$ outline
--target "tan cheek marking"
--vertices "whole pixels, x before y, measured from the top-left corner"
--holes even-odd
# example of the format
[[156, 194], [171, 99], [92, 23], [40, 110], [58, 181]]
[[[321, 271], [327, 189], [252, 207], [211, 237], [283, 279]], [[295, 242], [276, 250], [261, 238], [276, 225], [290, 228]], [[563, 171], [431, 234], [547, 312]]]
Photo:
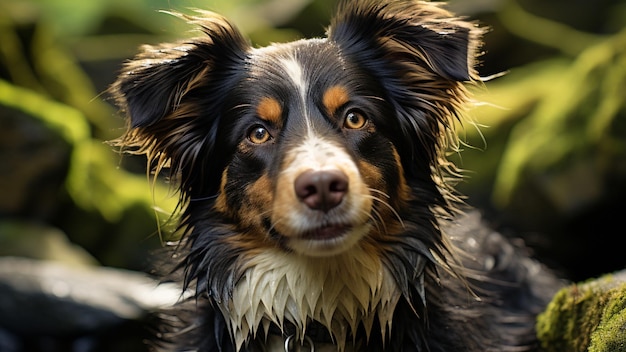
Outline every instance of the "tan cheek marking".
[[267, 238], [257, 231], [251, 231], [247, 229], [241, 232], [234, 232], [223, 239], [224, 243], [228, 243], [232, 248], [236, 248], [242, 250], [241, 258], [248, 258], [242, 262], [246, 262], [251, 259], [270, 248], [275, 248], [276, 244], [266, 239]]
[[271, 248], [276, 248], [276, 244], [274, 242], [270, 241], [261, 233], [252, 229], [246, 229], [242, 231], [232, 231], [232, 233], [222, 239], [223, 243], [227, 243], [230, 247], [241, 251], [241, 254], [239, 255], [240, 263], [244, 265], [257, 256]]
[[272, 184], [268, 175], [267, 174], [263, 174], [253, 183], [246, 187], [245, 193], [248, 200], [247, 204], [251, 207], [250, 213], [258, 213], [260, 214], [268, 212], [269, 206], [271, 206], [272, 200]]
[[272, 198], [272, 185], [267, 174], [263, 174], [253, 183], [247, 186], [242, 192], [244, 192], [244, 200], [240, 208], [234, 211], [238, 212], [238, 217], [242, 226], [251, 229], [251, 231], [260, 234], [265, 233], [265, 230], [263, 226], [263, 220], [264, 216], [269, 216], [271, 212]]
[[269, 97], [262, 98], [257, 107], [256, 112], [259, 117], [260, 118], [273, 124], [279, 128], [282, 126], [282, 108], [278, 100]]
[[329, 88], [324, 94], [322, 102], [330, 115], [334, 115], [337, 109], [346, 104], [349, 100], [349, 95], [347, 90], [345, 87], [336, 85]]
[[402, 232], [403, 226], [397, 215], [396, 211], [406, 205], [410, 192], [403, 175], [402, 165], [399, 162], [399, 157], [394, 149], [393, 151], [400, 174], [398, 182], [398, 189], [389, 189], [381, 171], [378, 167], [362, 160], [358, 163], [364, 180], [370, 189], [374, 189], [385, 193], [384, 194], [374, 191], [370, 191], [371, 195], [377, 199], [374, 202], [375, 211], [377, 215], [375, 215], [376, 219], [383, 222], [385, 226], [377, 226], [372, 234], [373, 238], [383, 238], [391, 234]]
[[382, 173], [380, 171], [377, 167], [363, 160], [359, 160], [358, 165], [364, 180], [368, 187], [376, 189], [381, 191], [386, 192], [386, 185], [383, 179]]
[[276, 246], [267, 240], [265, 235], [266, 231], [262, 223], [264, 215], [269, 215], [271, 208], [272, 200], [271, 183], [269, 178], [266, 174], [262, 175], [254, 182], [240, 192], [244, 192], [244, 201], [242, 205], [239, 209], [230, 209], [226, 202], [226, 197], [223, 191], [225, 187], [227, 177], [225, 171], [222, 178], [221, 192], [216, 201], [215, 209], [231, 215], [237, 218], [238, 226], [232, 234], [225, 238], [223, 240], [235, 248], [243, 249], [256, 253], [263, 248]]
[[396, 162], [398, 169], [399, 178], [398, 182], [399, 184], [397, 196], [397, 200], [396, 204], [400, 207], [406, 206], [406, 204], [411, 198], [411, 190], [407, 183], [404, 170], [402, 165], [400, 156], [394, 146], [393, 150], [394, 158]]
[[271, 182], [266, 174], [261, 175], [256, 181], [245, 188], [242, 192], [244, 192], [244, 199], [243, 203], [239, 209], [233, 209], [228, 205], [226, 192], [225, 190], [228, 178], [228, 168], [222, 174], [220, 190], [214, 206], [215, 210], [237, 218], [242, 225], [260, 227], [262, 226], [262, 215], [270, 213], [272, 201]]
[[226, 168], [223, 172], [222, 174], [219, 194], [216, 200], [214, 207], [215, 210], [222, 213], [227, 213], [228, 211], [228, 206], [226, 201], [225, 188], [227, 181], [228, 168]]

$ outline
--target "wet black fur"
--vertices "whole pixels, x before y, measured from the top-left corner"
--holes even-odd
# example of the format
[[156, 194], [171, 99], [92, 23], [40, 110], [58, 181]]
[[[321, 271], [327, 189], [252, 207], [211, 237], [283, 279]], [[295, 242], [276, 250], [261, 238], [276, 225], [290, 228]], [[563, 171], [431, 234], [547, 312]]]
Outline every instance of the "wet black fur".
[[[449, 147], [446, 132], [460, 116], [465, 99], [462, 82], [476, 79], [473, 67], [480, 32], [473, 24], [453, 18], [442, 18], [440, 12], [430, 12], [431, 6], [409, 1], [363, 1], [343, 2], [328, 31], [328, 39], [294, 42], [279, 50], [297, 50], [300, 60], [309, 72], [321, 71], [313, 96], [321, 96], [324, 89], [337, 83], [345, 84], [356, 97], [377, 96], [384, 100], [361, 99], [355, 102], [374, 122], [376, 133], [342, 134], [319, 109], [319, 101], [310, 100], [310, 109], [329, 125], [327, 132], [351, 150], [355, 159], [363, 158], [382, 169], [386, 190], [390, 194], [401, 185], [391, 146], [398, 151], [411, 195], [408, 205], [398, 209], [406, 231], [383, 238], [385, 264], [393, 274], [403, 296], [396, 309], [391, 337], [386, 342], [377, 332], [367, 341], [361, 329], [354, 340], [372, 351], [444, 351], [512, 351], [535, 350], [534, 320], [560, 283], [500, 235], [487, 229], [476, 216], [459, 216], [452, 188], [446, 181], [451, 166], [441, 157]], [[237, 209], [247, 201], [240, 191], [266, 171], [272, 178], [280, 169], [280, 158], [294, 137], [289, 126], [278, 132], [285, 142], [244, 152], [237, 147], [255, 118], [253, 110], [244, 104], [269, 94], [291, 101], [293, 90], [274, 66], [273, 56], [261, 56], [228, 22], [215, 14], [202, 14], [195, 17], [183, 17], [201, 28], [205, 36], [186, 42], [144, 48], [136, 58], [128, 63], [110, 91], [129, 120], [129, 131], [118, 143], [136, 152], [148, 154], [151, 168], [169, 168], [169, 175], [180, 189], [182, 243], [176, 248], [182, 284], [195, 291], [195, 296], [163, 314], [158, 349], [176, 351], [235, 351], [223, 315], [214, 304], [228, 298], [242, 271], [238, 268], [243, 249], [221, 240], [240, 230], [238, 217], [213, 210], [225, 167], [233, 176], [224, 189], [230, 208]], [[260, 351], [261, 336], [243, 348], [247, 351]], [[443, 267], [434, 256], [445, 259]], [[459, 262], [453, 258], [460, 248]], [[261, 74], [251, 70], [261, 66]], [[383, 46], [381, 37], [390, 39]], [[478, 244], [470, 246], [470, 237]]]

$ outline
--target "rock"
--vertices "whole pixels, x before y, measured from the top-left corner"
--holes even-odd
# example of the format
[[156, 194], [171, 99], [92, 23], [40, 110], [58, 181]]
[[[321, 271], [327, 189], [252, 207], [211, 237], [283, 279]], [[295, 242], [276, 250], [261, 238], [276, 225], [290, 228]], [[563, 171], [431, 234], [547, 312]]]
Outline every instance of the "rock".
[[[135, 327], [143, 325], [159, 308], [171, 305], [180, 298], [181, 291], [179, 287], [173, 284], [160, 284], [145, 274], [118, 269], [101, 267], [71, 266], [57, 262], [32, 260], [14, 257], [2, 257], [0, 261], [0, 339], [0, 346], [19, 346], [31, 340], [40, 340], [39, 344], [62, 346], [59, 341], [71, 340], [70, 345], [75, 346], [97, 345], [97, 337], [133, 322]], [[57, 349], [46, 349], [46, 351], [66, 351], [70, 350], [99, 351], [104, 349], [87, 348], [77, 349], [64, 346]], [[34, 349], [15, 347], [15, 351], [29, 351]], [[136, 338], [139, 342], [143, 337], [137, 334]]]
[[557, 293], [545, 311], [538, 317], [537, 330], [542, 346], [546, 352], [558, 352], [562, 351], [577, 352], [626, 352], [626, 269], [622, 271], [568, 286]]

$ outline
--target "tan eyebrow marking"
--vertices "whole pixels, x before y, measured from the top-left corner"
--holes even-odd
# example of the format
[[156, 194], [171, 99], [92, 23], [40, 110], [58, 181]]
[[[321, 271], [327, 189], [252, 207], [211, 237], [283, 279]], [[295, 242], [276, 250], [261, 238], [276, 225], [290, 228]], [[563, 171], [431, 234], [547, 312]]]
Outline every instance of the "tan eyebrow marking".
[[336, 110], [345, 104], [349, 101], [349, 95], [347, 90], [344, 86], [335, 85], [326, 90], [323, 97], [323, 104], [327, 110], [328, 113], [332, 115], [336, 112]]
[[274, 124], [276, 126], [282, 126], [282, 115], [283, 113], [282, 108], [278, 100], [274, 98], [270, 97], [263, 97], [257, 106], [256, 112], [259, 118]]

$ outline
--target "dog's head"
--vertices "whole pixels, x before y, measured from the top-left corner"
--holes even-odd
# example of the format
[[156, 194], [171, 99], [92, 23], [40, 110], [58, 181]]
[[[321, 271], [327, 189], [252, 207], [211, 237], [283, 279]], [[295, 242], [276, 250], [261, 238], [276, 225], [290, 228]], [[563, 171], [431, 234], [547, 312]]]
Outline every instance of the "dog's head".
[[[453, 127], [468, 99], [462, 83], [476, 78], [473, 67], [479, 32], [473, 24], [455, 18], [436, 4], [408, 1], [343, 1], [324, 38], [253, 48], [230, 22], [212, 12], [181, 17], [200, 27], [205, 36], [179, 43], [145, 47], [137, 57], [126, 64], [111, 90], [119, 106], [126, 112], [131, 126], [119, 143], [146, 155], [157, 172], [166, 167], [181, 189], [182, 218], [191, 252], [185, 261], [189, 280], [198, 278], [198, 287], [217, 297], [229, 297], [248, 269], [272, 266], [258, 257], [270, 255], [287, 267], [294, 263], [315, 263], [316, 271], [328, 263], [351, 265], [336, 258], [345, 257], [365, 262], [372, 258], [384, 268], [362, 264], [375, 278], [362, 280], [369, 286], [383, 285], [377, 275], [383, 270], [390, 275], [389, 291], [409, 295], [424, 291], [411, 282], [423, 274], [425, 263], [444, 257], [445, 246], [438, 230], [437, 217], [451, 210], [451, 190], [446, 183], [450, 166], [444, 155], [454, 137]], [[328, 312], [320, 313], [309, 307], [316, 318], [331, 320]], [[364, 310], [376, 310], [375, 305], [363, 301]], [[393, 292], [380, 299], [392, 300]]]

